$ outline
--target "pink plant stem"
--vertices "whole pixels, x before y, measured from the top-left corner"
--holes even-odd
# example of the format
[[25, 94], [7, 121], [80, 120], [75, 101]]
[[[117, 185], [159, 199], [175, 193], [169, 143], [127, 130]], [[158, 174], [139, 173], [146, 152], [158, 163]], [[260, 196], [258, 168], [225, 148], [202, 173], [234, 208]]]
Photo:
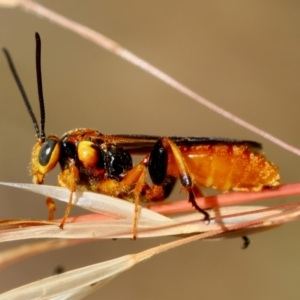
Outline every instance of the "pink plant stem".
[[[217, 207], [221, 207], [233, 205], [238, 205], [256, 201], [264, 200], [281, 197], [294, 196], [300, 194], [300, 183], [294, 183], [280, 186], [274, 189], [267, 189], [260, 192], [236, 192], [205, 197], [200, 198], [196, 199], [197, 203], [201, 208], [206, 209]], [[147, 208], [160, 214], [167, 215], [188, 212], [195, 210], [190, 203], [186, 200], [178, 200], [178, 201], [163, 203], [147, 205]], [[116, 219], [118, 217], [113, 216], [98, 214], [89, 214], [87, 215], [77, 216], [68, 218], [66, 222], [77, 222], [90, 221], [95, 220], [95, 221], [112, 219]], [[54, 220], [58, 222], [61, 220]]]
[[[232, 205], [243, 204], [250, 202], [269, 199], [274, 198], [298, 195], [300, 194], [300, 183], [294, 183], [280, 186], [274, 189], [264, 190], [260, 192], [237, 192], [217, 195], [199, 198], [196, 200], [198, 204], [201, 208], [206, 209], [216, 207], [220, 207]], [[158, 213], [166, 215], [171, 214], [193, 211], [194, 209], [190, 203], [186, 200], [181, 200], [168, 203], [164, 203], [148, 205], [147, 208]]]
[[203, 105], [226, 118], [255, 133], [285, 149], [299, 156], [300, 156], [300, 150], [286, 143], [272, 135], [243, 120], [238, 117], [207, 100], [169, 76], [124, 48], [116, 42], [89, 28], [66, 18], [30, 0], [19, 0], [18, 5], [28, 11], [48, 19], [55, 23], [76, 33], [124, 59], [146, 71], [187, 96]]

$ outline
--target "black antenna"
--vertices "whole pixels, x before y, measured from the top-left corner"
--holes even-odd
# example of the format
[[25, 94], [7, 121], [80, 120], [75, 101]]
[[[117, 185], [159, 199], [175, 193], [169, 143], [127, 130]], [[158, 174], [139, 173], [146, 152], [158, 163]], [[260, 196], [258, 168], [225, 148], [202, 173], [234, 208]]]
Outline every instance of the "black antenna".
[[35, 129], [36, 135], [38, 139], [41, 139], [41, 136], [38, 124], [29, 101], [27, 97], [26, 93], [18, 75], [11, 57], [7, 49], [3, 48], [3, 51], [5, 55], [9, 65], [9, 67], [12, 73], [18, 87], [23, 99], [29, 114], [31, 118]]
[[45, 110], [43, 94], [42, 80], [41, 67], [41, 40], [39, 35], [36, 31], [35, 35], [36, 43], [36, 69], [37, 83], [39, 100], [40, 110], [40, 137], [41, 141], [44, 142], [45, 140], [45, 133], [44, 129], [45, 125]]

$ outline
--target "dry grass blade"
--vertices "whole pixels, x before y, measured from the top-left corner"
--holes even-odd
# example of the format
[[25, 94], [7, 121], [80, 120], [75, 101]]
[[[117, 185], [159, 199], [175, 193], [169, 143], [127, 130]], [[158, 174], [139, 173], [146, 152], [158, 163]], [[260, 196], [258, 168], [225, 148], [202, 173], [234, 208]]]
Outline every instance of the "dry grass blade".
[[[17, 240], [41, 238], [54, 238], [77, 239], [101, 239], [132, 238], [132, 219], [122, 219], [118, 220], [108, 220], [77, 222], [66, 224], [64, 230], [58, 229], [60, 227], [51, 225], [33, 226], [22, 227], [19, 223], [17, 228], [3, 229], [0, 232], [1, 242], [5, 242]], [[149, 222], [140, 221], [138, 229], [138, 238], [144, 238], [174, 235], [179, 235], [211, 231], [234, 224], [238, 224], [241, 222], [252, 221], [260, 217], [269, 217], [277, 214], [281, 212], [280, 210], [270, 210], [256, 213], [255, 211], [263, 207], [243, 207], [241, 212], [241, 207], [236, 207], [221, 209], [220, 213], [226, 217], [226, 215], [233, 215], [242, 214], [238, 217], [225, 218], [221, 221], [216, 221], [212, 220], [209, 224], [205, 224], [199, 220], [199, 213], [193, 213], [176, 221], [171, 219], [170, 222]], [[252, 230], [248, 228], [249, 232]]]
[[[223, 228], [205, 233], [193, 236], [163, 245], [149, 249], [140, 253], [132, 255], [128, 255], [115, 259], [101, 263], [89, 266], [44, 279], [15, 289], [1, 295], [0, 299], [81, 299], [90, 293], [101, 287], [114, 277], [124, 271], [132, 267], [136, 264], [155, 255], [181, 245], [205, 238], [210, 238], [225, 231]], [[245, 223], [241, 223], [227, 228], [228, 231], [235, 230], [242, 228], [254, 226], [263, 221], [266, 222], [270, 217], [265, 217]], [[285, 213], [278, 212], [273, 222], [270, 218], [268, 222], [274, 226], [279, 224], [285, 216]], [[295, 218], [299, 218], [300, 211], [298, 205], [293, 213]]]
[[38, 254], [55, 250], [62, 248], [79, 244], [86, 242], [82, 240], [63, 240], [55, 239], [57, 240], [46, 241], [28, 244], [23, 244], [19, 246], [0, 252], [0, 269], [6, 267], [19, 261]]
[[[43, 299], [80, 299], [100, 288], [120, 273], [130, 268], [136, 264], [155, 255], [181, 245], [201, 239], [208, 238], [212, 238], [224, 232], [233, 232], [234, 235], [237, 229], [250, 229], [260, 225], [263, 226], [263, 221], [268, 226], [278, 226], [288, 214], [294, 218], [298, 218], [300, 213], [299, 206], [293, 205], [296, 207], [291, 207], [290, 211], [285, 212], [277, 211], [272, 211], [271, 215], [267, 216], [263, 214], [263, 211], [259, 210], [255, 218], [250, 219], [245, 223], [238, 223], [234, 225], [230, 225], [226, 228], [222, 227], [205, 233], [193, 236], [150, 249], [137, 254], [124, 256], [116, 259], [86, 267], [54, 276], [23, 286], [0, 295], [0, 299], [39, 299], [43, 296]], [[52, 241], [44, 243], [36, 243], [31, 250], [35, 253], [41, 252], [42, 249], [52, 250], [58, 247], [70, 245], [66, 242], [59, 241], [58, 243]], [[12, 258], [13, 256], [24, 255], [24, 250], [27, 256], [29, 251], [22, 249], [15, 249], [13, 253], [5, 256]], [[182, 217], [177, 219], [179, 221], [192, 221]], [[192, 214], [194, 219], [199, 214]]]
[[0, 299], [66, 299], [81, 299], [88, 294], [101, 287], [114, 277], [124, 271], [132, 267], [136, 264], [142, 261], [162, 252], [181, 245], [220, 233], [221, 229], [216, 231], [187, 238], [150, 249], [134, 255], [128, 255], [115, 259], [101, 263], [89, 266], [44, 279], [21, 287], [0, 295]]
[[17, 0], [0, 0], [0, 5], [6, 7], [14, 7], [18, 5], [19, 3], [19, 1]]
[[[133, 204], [129, 202], [90, 192], [77, 192], [74, 204], [95, 212], [108, 214], [117, 218], [104, 220], [102, 216], [98, 221], [95, 215], [87, 215], [83, 222], [80, 218], [71, 218], [71, 223], [67, 223], [63, 230], [60, 230], [58, 226], [59, 222], [48, 225], [40, 221], [35, 221], [21, 220], [11, 220], [1, 223], [2, 228], [0, 235], [2, 242], [16, 240], [37, 238], [96, 239], [132, 238], [132, 224], [134, 208]], [[138, 237], [155, 237], [159, 236], [187, 234], [203, 232], [207, 232], [223, 228], [223, 231], [228, 231], [228, 226], [240, 224], [242, 222], [251, 222], [259, 218], [265, 218], [269, 220], [267, 223], [261, 222], [256, 224], [255, 232], [262, 226], [264, 231], [267, 226], [273, 226], [269, 219], [270, 217], [282, 214], [282, 210], [289, 207], [270, 208], [247, 206], [242, 207], [219, 207], [215, 208], [210, 212], [211, 218], [210, 224], [201, 223], [201, 215], [194, 212], [183, 217], [177, 218], [169, 218], [144, 208], [141, 208], [138, 230]], [[2, 183], [3, 184], [28, 190], [48, 196], [54, 197], [60, 200], [68, 202], [69, 192], [66, 188], [30, 184]], [[221, 204], [224, 196], [230, 203], [230, 194], [234, 198], [234, 202], [238, 202], [234, 193], [218, 196]], [[253, 198], [252, 193], [244, 193], [240, 195], [240, 201], [242, 204], [249, 195]], [[254, 229], [249, 227], [242, 229], [250, 234]], [[282, 196], [282, 189], [272, 191], [272, 196], [278, 192]], [[300, 192], [296, 189], [283, 189], [287, 193], [291, 190], [294, 192]], [[257, 197], [264, 196], [264, 193], [254, 193]], [[287, 216], [285, 223], [290, 219]]]
[[136, 262], [135, 255], [128, 255], [116, 259], [93, 265], [50, 277], [21, 287], [0, 295], [0, 299], [47, 299], [81, 299], [91, 292], [107, 283], [111, 279], [118, 274], [132, 267]]

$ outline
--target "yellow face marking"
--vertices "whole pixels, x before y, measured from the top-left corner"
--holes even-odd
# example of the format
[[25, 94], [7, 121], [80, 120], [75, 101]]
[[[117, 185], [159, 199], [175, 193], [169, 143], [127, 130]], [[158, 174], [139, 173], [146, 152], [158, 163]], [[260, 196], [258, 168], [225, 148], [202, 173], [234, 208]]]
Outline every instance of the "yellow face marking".
[[37, 142], [33, 148], [32, 155], [31, 166], [31, 172], [33, 176], [33, 182], [38, 184], [42, 184], [45, 176], [48, 173], [54, 168], [59, 160], [60, 156], [60, 144], [58, 138], [55, 137], [47, 138], [47, 139], [44, 143], [40, 142], [41, 141]]

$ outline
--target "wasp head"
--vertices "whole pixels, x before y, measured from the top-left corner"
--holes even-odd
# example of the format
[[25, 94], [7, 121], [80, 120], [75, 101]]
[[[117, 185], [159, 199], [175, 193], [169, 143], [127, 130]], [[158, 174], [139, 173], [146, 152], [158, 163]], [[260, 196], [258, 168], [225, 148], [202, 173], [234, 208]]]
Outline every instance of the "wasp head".
[[49, 136], [43, 141], [38, 140], [38, 141], [33, 147], [31, 160], [30, 167], [30, 171], [33, 177], [33, 182], [38, 184], [42, 184], [45, 176], [48, 173], [54, 168], [59, 160], [60, 156], [60, 141], [58, 137], [54, 136]]

